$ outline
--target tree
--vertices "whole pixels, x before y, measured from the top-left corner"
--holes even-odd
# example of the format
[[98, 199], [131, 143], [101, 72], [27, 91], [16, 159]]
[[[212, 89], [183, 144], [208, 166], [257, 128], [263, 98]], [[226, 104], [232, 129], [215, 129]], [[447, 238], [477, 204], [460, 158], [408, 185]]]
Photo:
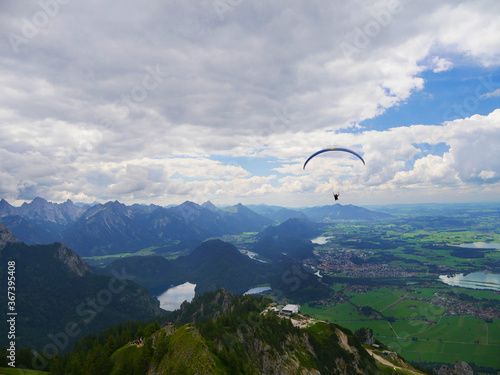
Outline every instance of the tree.
[[57, 357], [52, 360], [50, 368], [50, 374], [53, 375], [63, 375], [65, 374], [62, 362], [62, 361]]
[[86, 363], [85, 374], [90, 375], [106, 375], [110, 372], [112, 365], [109, 356], [109, 352], [103, 348], [104, 347], [97, 343], [88, 355], [85, 361]]
[[151, 356], [152, 358], [152, 353], [149, 346], [145, 345], [141, 348], [139, 348], [139, 352], [134, 359], [134, 375], [143, 375], [148, 369], [150, 364]]

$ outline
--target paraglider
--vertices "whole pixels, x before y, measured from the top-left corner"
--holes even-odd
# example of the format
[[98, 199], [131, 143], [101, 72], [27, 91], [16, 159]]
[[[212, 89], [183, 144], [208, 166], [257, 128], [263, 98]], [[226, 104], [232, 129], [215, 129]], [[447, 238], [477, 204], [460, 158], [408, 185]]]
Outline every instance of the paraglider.
[[356, 156], [365, 164], [364, 160], [363, 159], [360, 155], [353, 151], [348, 149], [336, 147], [330, 147], [332, 148], [328, 148], [318, 151], [310, 156], [306, 161], [304, 164], [303, 168], [304, 170], [306, 166], [309, 161], [314, 157], [322, 153], [330, 151], [342, 151], [350, 153]]
[[[351, 150], [344, 148], [335, 147], [331, 147], [331, 148], [322, 149], [322, 150], [316, 152], [309, 157], [305, 162], [303, 166], [304, 170], [306, 166], [310, 160], [316, 156], [325, 152], [334, 151], [341, 151], [350, 153], [358, 157], [363, 163], [365, 166], [365, 162], [361, 156], [357, 153]], [[339, 200], [339, 193], [333, 194], [335, 200]]]

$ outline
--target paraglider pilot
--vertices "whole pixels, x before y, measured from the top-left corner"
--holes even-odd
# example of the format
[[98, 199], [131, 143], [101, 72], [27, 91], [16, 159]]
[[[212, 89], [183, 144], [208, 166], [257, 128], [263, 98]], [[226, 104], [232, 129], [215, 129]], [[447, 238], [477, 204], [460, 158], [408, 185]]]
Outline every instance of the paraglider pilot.
[[336, 201], [337, 199], [338, 201], [339, 195], [339, 193], [335, 194], [335, 192], [333, 195]]

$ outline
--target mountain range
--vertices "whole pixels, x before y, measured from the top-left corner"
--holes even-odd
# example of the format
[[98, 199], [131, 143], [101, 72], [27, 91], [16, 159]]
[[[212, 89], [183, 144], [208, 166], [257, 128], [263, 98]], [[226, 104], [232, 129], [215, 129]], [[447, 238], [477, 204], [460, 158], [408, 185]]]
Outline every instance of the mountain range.
[[60, 204], [51, 203], [41, 198], [36, 198], [30, 204], [25, 203], [20, 207], [14, 207], [4, 200], [0, 200], [0, 219], [13, 233], [20, 240], [28, 244], [46, 244], [56, 242], [64, 242], [81, 256], [91, 256], [133, 252], [146, 248], [154, 248], [164, 253], [187, 248], [191, 250], [207, 238], [224, 234], [235, 234], [244, 231], [257, 231], [272, 223], [272, 221], [255, 213], [241, 204], [224, 209], [218, 209], [207, 202], [204, 207], [192, 202], [185, 202], [180, 205], [167, 208], [153, 205], [147, 206], [137, 205], [127, 206], [117, 201], [98, 204], [85, 208], [74, 204], [70, 201]]
[[371, 211], [360, 207], [336, 205], [295, 210], [274, 206], [252, 206], [254, 210], [241, 204], [223, 208], [218, 208], [209, 201], [201, 205], [188, 201], [176, 206], [164, 207], [153, 205], [148, 206], [135, 204], [130, 206], [115, 201], [89, 206], [76, 205], [70, 200], [60, 204], [49, 202], [41, 198], [36, 198], [30, 203], [24, 203], [19, 207], [11, 206], [5, 199], [0, 200], [0, 221], [4, 223], [20, 241], [30, 244], [47, 244], [57, 242], [63, 242], [81, 256], [86, 257], [136, 252], [145, 249], [151, 249], [160, 254], [164, 254], [193, 249], [207, 239], [223, 235], [234, 234], [245, 232], [257, 232], [273, 224], [280, 223], [290, 218], [309, 219], [316, 222], [328, 222], [345, 219], [374, 220], [386, 218], [388, 214]]
[[290, 219], [283, 223], [267, 227], [257, 234], [258, 239], [251, 251], [258, 253], [261, 259], [266, 259], [267, 262], [258, 261], [243, 254], [233, 245], [218, 239], [208, 240], [195, 248], [191, 253], [169, 260], [159, 256], [131, 256], [118, 259], [103, 268], [95, 268], [96, 272], [111, 275], [123, 268], [133, 276], [136, 282], [149, 289], [152, 294], [159, 295], [171, 286], [188, 282], [196, 284], [196, 294], [223, 288], [233, 293], [242, 294], [256, 285], [268, 284], [274, 290], [279, 290], [281, 295], [301, 302], [313, 297], [318, 299], [330, 297], [331, 289], [314, 275], [312, 270], [302, 266], [301, 262], [304, 258], [313, 257], [313, 245], [309, 238], [315, 236], [321, 225], [302, 219]]
[[[17, 342], [22, 345], [31, 345], [39, 348], [55, 342], [54, 337], [64, 343], [63, 351], [71, 347], [75, 339], [92, 332], [98, 332], [112, 324], [122, 321], [152, 318], [161, 313], [158, 300], [154, 297], [172, 286], [188, 281], [196, 284], [196, 295], [222, 288], [236, 294], [241, 294], [256, 285], [268, 284], [282, 296], [292, 298], [300, 302], [312, 297], [328, 298], [332, 290], [309, 271], [301, 268], [301, 264], [294, 256], [282, 257], [270, 263], [262, 263], [243, 254], [233, 245], [217, 239], [205, 241], [190, 253], [172, 260], [159, 256], [134, 256], [119, 258], [104, 268], [92, 268], [65, 244], [57, 243], [46, 245], [28, 245], [17, 240], [4, 225], [0, 222], [0, 261], [4, 264], [14, 260], [16, 269], [16, 287], [23, 292], [16, 297], [16, 311], [19, 315]], [[267, 228], [263, 232], [276, 232], [288, 237], [291, 232], [308, 233], [300, 226], [309, 227], [311, 223], [303, 220], [291, 219], [283, 224]], [[66, 332], [70, 322], [75, 329], [75, 338]], [[7, 267], [0, 269], [0, 278], [7, 279]], [[0, 296], [0, 303], [7, 305], [7, 295]]]

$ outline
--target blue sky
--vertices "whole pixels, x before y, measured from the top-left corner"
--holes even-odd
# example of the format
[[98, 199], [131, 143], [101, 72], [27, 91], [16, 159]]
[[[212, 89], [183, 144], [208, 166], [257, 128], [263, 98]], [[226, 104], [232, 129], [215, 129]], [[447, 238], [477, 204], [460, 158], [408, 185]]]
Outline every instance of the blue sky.
[[496, 67], [481, 67], [466, 65], [468, 66], [455, 66], [449, 70], [442, 72], [425, 71], [421, 76], [425, 82], [424, 87], [421, 91], [413, 93], [405, 102], [397, 106], [389, 108], [385, 113], [375, 118], [363, 121], [361, 125], [367, 128], [382, 129], [397, 126], [408, 126], [414, 124], [430, 125], [466, 117], [476, 114], [487, 115], [498, 108], [500, 96], [492, 97], [483, 97], [476, 95], [476, 90], [483, 95], [491, 91], [489, 84], [496, 88], [500, 88], [500, 69]]
[[[500, 3], [495, 0], [435, 0], [315, 1], [202, 0], [198, 2], [163, 1], [141, 3], [125, 0], [120, 3], [4, 0], [0, 8], [0, 197], [16, 205], [40, 196], [50, 201], [103, 202], [114, 199], [128, 204], [139, 203], [169, 205], [189, 200], [201, 203], [209, 200], [216, 204], [277, 204], [290, 207], [332, 204], [332, 191], [341, 192], [341, 204], [441, 203], [498, 201], [500, 186]], [[337, 146], [351, 149], [364, 156], [366, 166], [350, 154], [324, 153], [304, 171], [301, 167], [308, 156], [321, 148]]]

